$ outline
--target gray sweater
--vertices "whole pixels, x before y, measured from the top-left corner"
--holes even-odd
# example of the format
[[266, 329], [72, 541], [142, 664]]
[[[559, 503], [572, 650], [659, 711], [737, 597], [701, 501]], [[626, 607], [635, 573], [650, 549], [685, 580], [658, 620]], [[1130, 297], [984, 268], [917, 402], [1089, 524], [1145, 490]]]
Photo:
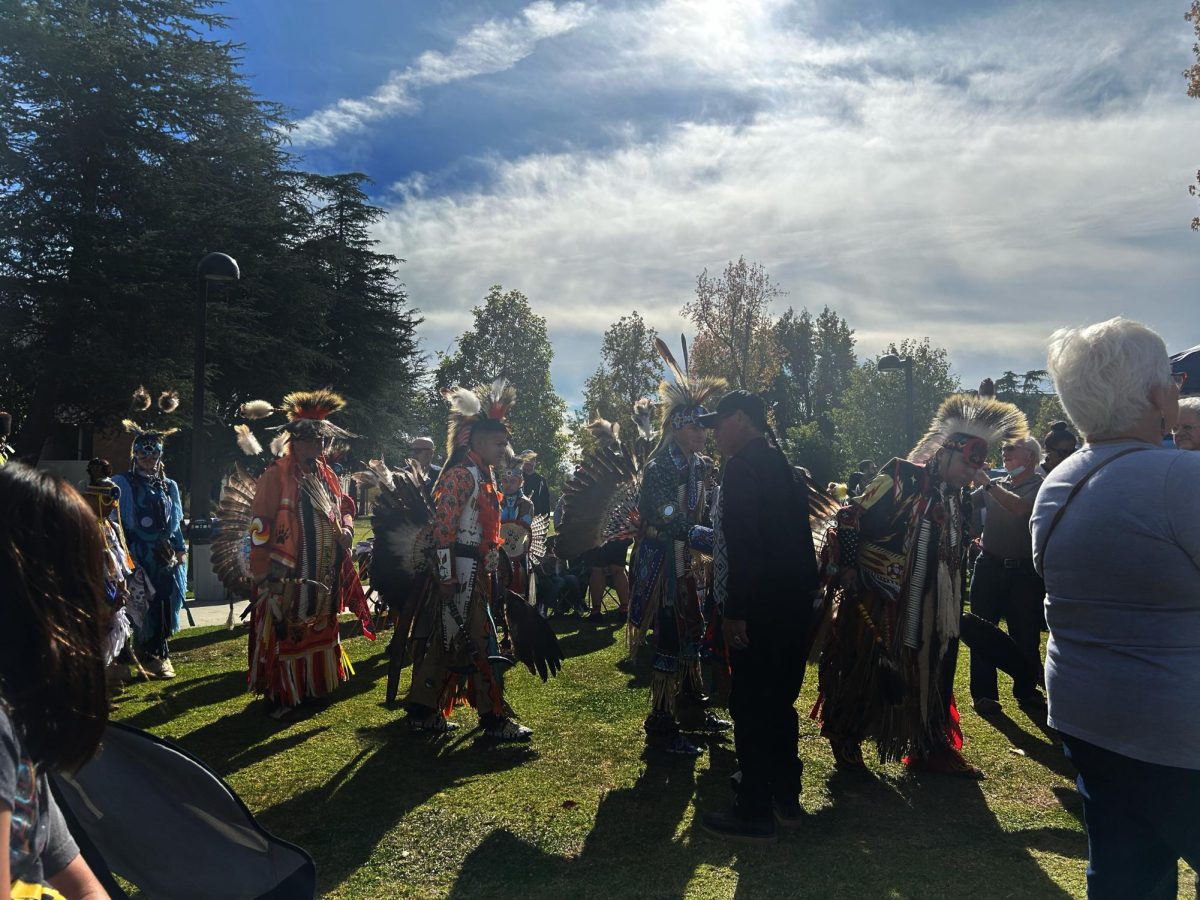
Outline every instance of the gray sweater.
[[[1038, 495], [1031, 521], [1035, 565], [1046, 581], [1045, 611], [1050, 634], [1045, 665], [1050, 727], [1133, 759], [1200, 770], [1200, 454], [1161, 448], [1134, 440], [1085, 446], [1053, 470]], [[1075, 484], [1101, 461], [1131, 447], [1145, 448], [1116, 460], [1093, 476], [1070, 503], [1046, 547], [1047, 529]]]

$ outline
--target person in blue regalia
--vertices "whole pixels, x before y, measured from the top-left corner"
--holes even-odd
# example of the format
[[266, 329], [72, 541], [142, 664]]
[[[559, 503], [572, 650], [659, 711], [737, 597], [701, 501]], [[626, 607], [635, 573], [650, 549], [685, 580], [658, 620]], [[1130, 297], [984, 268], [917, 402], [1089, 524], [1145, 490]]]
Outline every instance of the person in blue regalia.
[[113, 478], [120, 489], [120, 516], [129, 550], [150, 588], [147, 606], [139, 623], [136, 611], [131, 610], [134, 621], [134, 648], [141, 664], [151, 676], [171, 679], [175, 674], [169, 655], [168, 639], [178, 628], [185, 597], [187, 577], [187, 547], [182, 529], [183, 510], [178, 483], [166, 476], [163, 462], [164, 440], [179, 429], [143, 429], [128, 418], [123, 424], [134, 436], [129, 470]]

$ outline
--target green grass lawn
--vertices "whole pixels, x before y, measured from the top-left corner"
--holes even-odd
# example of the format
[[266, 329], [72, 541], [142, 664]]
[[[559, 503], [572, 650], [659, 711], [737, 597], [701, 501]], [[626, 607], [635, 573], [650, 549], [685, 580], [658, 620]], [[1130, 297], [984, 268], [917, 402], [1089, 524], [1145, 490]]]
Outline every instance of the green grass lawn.
[[[222, 773], [269, 830], [307, 849], [316, 860], [322, 895], [348, 898], [521, 896], [538, 898], [799, 897], [1082, 897], [1086, 851], [1080, 806], [1068, 768], [1052, 738], [1010, 702], [994, 725], [962, 710], [967, 756], [989, 774], [981, 783], [930, 776], [907, 778], [898, 766], [876, 767], [871, 778], [840, 778], [813, 721], [802, 720], [806, 824], [769, 848], [733, 846], [708, 837], [695, 826], [696, 811], [728, 803], [727, 777], [736, 768], [730, 740], [716, 740], [702, 759], [642, 758], [641, 723], [649, 703], [646, 682], [619, 667], [624, 635], [612, 624], [593, 626], [572, 617], [556, 621], [567, 659], [561, 676], [544, 685], [523, 670], [510, 673], [507, 692], [522, 721], [536, 730], [531, 746], [492, 746], [480, 739], [471, 709], [455, 712], [461, 731], [439, 738], [413, 735], [384, 703], [386, 633], [374, 644], [358, 636], [346, 642], [357, 673], [329, 704], [290, 724], [271, 721], [245, 692], [246, 629], [191, 629], [171, 641], [178, 679], [130, 686], [115, 717], [177, 741]], [[799, 707], [807, 712], [816, 697], [811, 670]], [[960, 661], [959, 684], [966, 685], [966, 653]]]

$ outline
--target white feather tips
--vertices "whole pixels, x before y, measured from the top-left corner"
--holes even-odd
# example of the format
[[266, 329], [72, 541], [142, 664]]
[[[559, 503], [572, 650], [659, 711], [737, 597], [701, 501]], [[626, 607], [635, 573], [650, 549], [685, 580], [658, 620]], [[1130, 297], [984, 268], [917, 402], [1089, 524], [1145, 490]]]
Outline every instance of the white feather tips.
[[482, 404], [475, 392], [460, 386], [444, 389], [441, 394], [449, 406], [452, 413], [467, 417], [478, 416], [482, 409]]
[[246, 456], [256, 456], [262, 453], [262, 446], [247, 424], [238, 424], [234, 426], [234, 430], [238, 447]]
[[242, 403], [239, 410], [241, 417], [251, 420], [255, 420], [265, 418], [275, 412], [275, 407], [267, 401], [263, 400], [254, 400]]

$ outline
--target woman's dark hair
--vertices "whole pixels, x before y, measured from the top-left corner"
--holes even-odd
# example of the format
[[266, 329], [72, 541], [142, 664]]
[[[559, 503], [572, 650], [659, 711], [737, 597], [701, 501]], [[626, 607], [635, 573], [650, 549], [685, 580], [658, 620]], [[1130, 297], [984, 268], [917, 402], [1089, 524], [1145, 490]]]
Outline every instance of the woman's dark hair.
[[74, 488], [55, 475], [12, 463], [0, 468], [0, 600], [0, 697], [22, 735], [23, 743], [35, 762], [65, 771], [75, 770], [94, 755], [108, 720], [101, 638], [101, 613], [105, 595], [102, 540], [95, 515]]

